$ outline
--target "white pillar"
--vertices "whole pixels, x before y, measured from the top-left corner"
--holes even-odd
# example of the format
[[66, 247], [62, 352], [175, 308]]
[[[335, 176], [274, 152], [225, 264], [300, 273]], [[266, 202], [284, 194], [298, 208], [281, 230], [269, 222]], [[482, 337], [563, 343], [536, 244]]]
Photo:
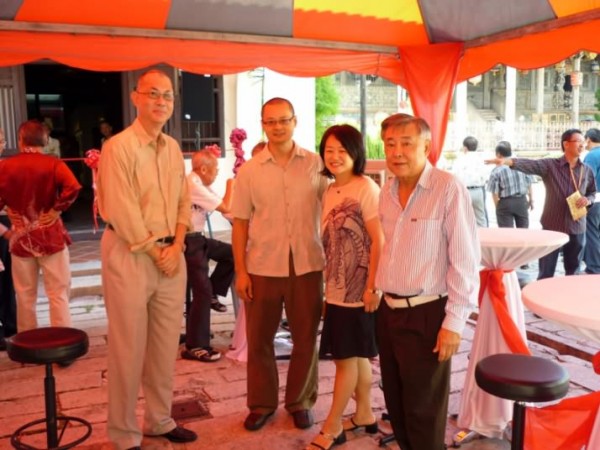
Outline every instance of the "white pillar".
[[545, 85], [544, 80], [545, 68], [540, 68], [536, 70], [537, 76], [536, 95], [537, 93], [536, 112], [538, 115], [540, 121], [542, 121], [542, 117], [544, 112], [544, 97]]
[[579, 128], [579, 112], [580, 100], [579, 96], [580, 92], [581, 72], [581, 53], [573, 57], [573, 71], [571, 79], [572, 89], [572, 120], [574, 128]]
[[464, 81], [457, 84], [455, 90], [456, 115], [455, 118], [455, 128], [457, 137], [461, 140], [466, 136], [467, 130], [468, 119], [467, 98], [467, 81]]
[[504, 134], [506, 140], [511, 141], [513, 140], [516, 111], [516, 84], [517, 78], [516, 69], [512, 67], [506, 66], [506, 81], [505, 114], [505, 127]]

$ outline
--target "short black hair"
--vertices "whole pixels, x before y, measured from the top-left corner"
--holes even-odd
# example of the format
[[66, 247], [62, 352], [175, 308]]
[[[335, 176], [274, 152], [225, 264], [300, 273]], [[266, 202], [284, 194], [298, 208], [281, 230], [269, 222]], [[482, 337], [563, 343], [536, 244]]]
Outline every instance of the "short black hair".
[[265, 107], [269, 105], [275, 104], [279, 104], [283, 103], [288, 105], [293, 116], [295, 116], [295, 112], [292, 103], [288, 100], [284, 98], [280, 97], [274, 97], [264, 103], [261, 109], [261, 119], [263, 116]]
[[590, 141], [596, 143], [600, 143], [600, 130], [597, 128], [590, 128], [585, 134], [584, 138], [590, 139]]
[[564, 147], [564, 143], [565, 141], [569, 141], [574, 134], [579, 134], [583, 135], [582, 131], [578, 129], [573, 128], [567, 130], [562, 134], [561, 139], [561, 148], [564, 153], [565, 148]]
[[505, 158], [510, 157], [512, 156], [512, 152], [511, 145], [508, 141], [499, 141], [497, 145], [495, 151], [496, 153]]
[[[366, 153], [362, 135], [357, 129], [350, 125], [345, 124], [341, 125], [335, 125], [327, 129], [323, 135], [319, 147], [319, 153], [324, 162], [324, 156], [327, 139], [333, 135], [341, 144], [347, 152], [350, 157], [354, 162], [352, 172], [356, 175], [360, 175], [364, 174], [366, 163]], [[324, 166], [321, 174], [329, 178], [334, 178], [333, 174]]]
[[478, 141], [475, 137], [471, 136], [467, 136], [463, 141], [463, 146], [469, 151], [476, 151], [478, 147]]

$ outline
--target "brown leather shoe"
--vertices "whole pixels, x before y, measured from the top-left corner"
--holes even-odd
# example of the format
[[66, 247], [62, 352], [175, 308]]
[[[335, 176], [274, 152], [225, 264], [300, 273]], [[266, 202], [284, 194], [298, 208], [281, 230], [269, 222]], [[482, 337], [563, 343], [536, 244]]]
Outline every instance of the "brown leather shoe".
[[305, 429], [311, 427], [314, 423], [312, 412], [309, 410], [299, 410], [292, 413], [293, 418], [295, 427], [301, 429]]
[[244, 422], [244, 426], [247, 430], [252, 431], [258, 430], [264, 426], [270, 416], [271, 417], [274, 413], [273, 411], [268, 413], [263, 413], [251, 412], [247, 417]]

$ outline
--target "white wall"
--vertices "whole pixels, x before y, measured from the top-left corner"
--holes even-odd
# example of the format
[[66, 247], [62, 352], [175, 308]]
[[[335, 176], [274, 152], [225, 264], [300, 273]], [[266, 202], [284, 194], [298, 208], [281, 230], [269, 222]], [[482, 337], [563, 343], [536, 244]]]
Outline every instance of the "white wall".
[[[258, 69], [253, 71], [224, 76], [224, 103], [226, 148], [226, 157], [219, 160], [219, 175], [212, 187], [219, 195], [224, 193], [226, 179], [233, 176], [232, 170], [235, 159], [233, 147], [229, 143], [230, 132], [235, 128], [243, 128], [247, 134], [247, 138], [242, 145], [246, 154], [244, 158], [249, 159], [252, 147], [259, 141], [264, 139], [262, 132], [260, 112], [263, 103], [273, 97], [283, 97], [291, 101], [294, 106], [298, 122], [294, 136], [295, 141], [300, 145], [310, 150], [314, 150], [315, 134], [315, 83], [314, 78], [299, 78], [286, 76], [266, 69]], [[232, 226], [218, 213], [211, 215], [211, 223], [213, 230], [229, 230]]]

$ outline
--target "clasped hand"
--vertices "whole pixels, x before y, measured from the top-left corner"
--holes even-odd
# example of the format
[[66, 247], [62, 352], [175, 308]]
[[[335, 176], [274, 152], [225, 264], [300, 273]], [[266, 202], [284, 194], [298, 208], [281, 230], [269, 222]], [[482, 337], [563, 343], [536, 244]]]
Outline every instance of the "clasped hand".
[[178, 272], [181, 253], [180, 244], [174, 243], [173, 244], [165, 247], [154, 246], [149, 253], [155, 264], [162, 273], [168, 277], [173, 277]]

